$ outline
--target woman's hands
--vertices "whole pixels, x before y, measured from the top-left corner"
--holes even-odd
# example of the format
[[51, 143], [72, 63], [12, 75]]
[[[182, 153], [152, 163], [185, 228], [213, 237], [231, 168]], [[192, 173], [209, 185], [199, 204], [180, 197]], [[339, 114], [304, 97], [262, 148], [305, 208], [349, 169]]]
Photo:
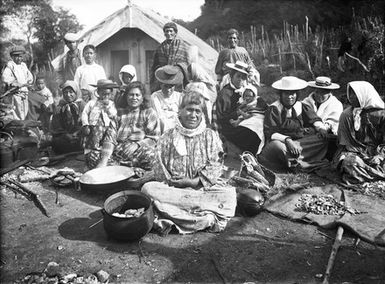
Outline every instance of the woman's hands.
[[302, 149], [300, 145], [297, 141], [294, 141], [289, 137], [285, 139], [285, 144], [290, 154], [295, 157], [299, 157], [302, 151]]
[[180, 188], [190, 187], [193, 188], [197, 188], [200, 182], [199, 177], [192, 179], [182, 176], [173, 176], [169, 181], [169, 185], [174, 186]]
[[139, 144], [135, 142], [133, 142], [128, 144], [127, 144], [122, 151], [124, 156], [126, 157], [130, 157], [131, 156], [138, 150], [139, 146]]

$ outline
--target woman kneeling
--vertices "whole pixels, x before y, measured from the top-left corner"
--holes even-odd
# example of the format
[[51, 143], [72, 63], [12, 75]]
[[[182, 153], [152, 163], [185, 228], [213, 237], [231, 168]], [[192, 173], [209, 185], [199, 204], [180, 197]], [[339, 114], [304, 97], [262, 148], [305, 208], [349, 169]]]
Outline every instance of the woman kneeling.
[[164, 233], [168, 233], [174, 225], [180, 233], [191, 233], [201, 230], [207, 229], [212, 232], [218, 232], [224, 229], [229, 219], [234, 216], [236, 204], [236, 195], [235, 188], [218, 183], [222, 168], [222, 145], [217, 133], [207, 127], [203, 114], [205, 110], [205, 99], [198, 93], [192, 92], [184, 96], [181, 103], [176, 127], [167, 131], [159, 140], [157, 144], [156, 155], [155, 176], [158, 182], [148, 182], [142, 187], [142, 191], [150, 196], [154, 201], [156, 216], [153, 227]]
[[361, 183], [369, 181], [385, 180], [385, 104], [375, 89], [369, 82], [362, 81], [349, 82], [347, 88], [347, 96], [351, 105], [342, 113], [338, 130], [338, 134], [339, 150], [336, 155], [335, 160], [335, 165], [337, 169], [341, 173], [343, 181], [347, 183]]

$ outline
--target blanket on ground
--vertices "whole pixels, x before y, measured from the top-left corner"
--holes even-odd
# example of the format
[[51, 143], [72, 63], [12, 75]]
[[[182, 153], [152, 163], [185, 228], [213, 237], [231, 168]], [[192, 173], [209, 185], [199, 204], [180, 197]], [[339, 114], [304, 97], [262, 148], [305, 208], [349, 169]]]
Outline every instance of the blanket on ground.
[[[289, 194], [272, 197], [269, 202], [265, 204], [265, 208], [268, 212], [282, 216], [297, 221], [303, 221], [316, 224], [323, 228], [330, 229], [340, 225], [356, 234], [362, 239], [368, 242], [376, 245], [385, 246], [385, 200], [372, 196], [368, 196], [355, 192], [339, 188], [335, 185], [328, 185], [320, 187], [314, 187], [305, 189]], [[342, 215], [319, 215], [312, 213], [299, 211], [296, 206], [302, 194], [311, 194], [313, 195], [328, 194], [332, 195], [337, 201], [345, 201], [345, 205], [361, 212], [361, 214], [353, 214], [346, 212]]]

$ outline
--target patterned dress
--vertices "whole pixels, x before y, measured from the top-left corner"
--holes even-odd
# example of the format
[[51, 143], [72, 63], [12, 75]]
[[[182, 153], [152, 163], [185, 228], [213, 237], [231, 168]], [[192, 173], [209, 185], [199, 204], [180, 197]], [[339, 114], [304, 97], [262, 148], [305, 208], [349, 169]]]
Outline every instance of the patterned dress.
[[81, 99], [76, 100], [76, 101], [69, 103], [63, 100], [60, 101], [58, 106], [55, 110], [52, 119], [52, 131], [53, 139], [52, 144], [53, 150], [57, 153], [64, 153], [78, 151], [82, 150], [80, 133], [81, 125], [81, 114], [84, 108], [85, 104]]
[[[159, 136], [160, 136], [160, 123], [155, 111], [151, 108], [144, 109], [137, 109], [124, 114], [117, 119], [117, 123], [111, 123], [107, 129], [105, 134], [103, 146], [101, 151], [90, 151], [90, 168], [95, 167], [99, 161], [101, 153], [102, 151], [112, 154], [108, 164], [123, 164], [129, 166], [142, 168], [147, 170], [151, 169], [155, 161], [155, 154], [154, 149]], [[127, 155], [126, 149], [130, 148], [132, 144], [136, 144], [140, 146], [133, 154]]]
[[[216, 132], [206, 127], [202, 132], [190, 137], [182, 134], [178, 131], [178, 127], [165, 133], [157, 143], [157, 161], [154, 167], [156, 182], [148, 182], [142, 187], [142, 191], [151, 197], [154, 201], [156, 218], [153, 227], [166, 234], [174, 225], [180, 233], [185, 234], [207, 229], [214, 232], [222, 231], [226, 226], [229, 219], [235, 215], [236, 199], [235, 188], [222, 184], [219, 179], [222, 168], [222, 147], [221, 142]], [[203, 187], [198, 189], [188, 188], [178, 188], [165, 183], [171, 178], [176, 176], [187, 177], [191, 179], [198, 177]], [[186, 152], [182, 153], [179, 149], [181, 143]]]
[[188, 44], [181, 39], [177, 38], [169, 42], [166, 40], [160, 44], [156, 51], [155, 51], [153, 63], [151, 70], [150, 77], [150, 85], [151, 93], [160, 89], [160, 83], [156, 80], [155, 75], [155, 71], [160, 67], [167, 65], [175, 65], [179, 62], [188, 62], [189, 55], [188, 54]]
[[341, 114], [338, 132], [339, 151], [337, 152], [334, 165], [341, 174], [343, 181], [347, 183], [360, 183], [370, 181], [385, 180], [385, 103], [371, 84], [365, 81], [353, 81], [348, 84], [348, 98], [350, 88], [354, 90], [355, 95], [361, 107], [349, 107]]

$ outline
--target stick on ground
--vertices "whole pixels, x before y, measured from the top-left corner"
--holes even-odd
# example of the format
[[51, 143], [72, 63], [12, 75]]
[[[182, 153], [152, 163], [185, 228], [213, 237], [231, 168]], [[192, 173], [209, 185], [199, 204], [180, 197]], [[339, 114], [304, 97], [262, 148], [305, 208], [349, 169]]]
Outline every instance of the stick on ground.
[[337, 254], [343, 235], [344, 230], [342, 226], [339, 226], [337, 232], [334, 244], [333, 245], [331, 253], [328, 261], [327, 268], [325, 274], [324, 281], [323, 279], [323, 284], [328, 284], [329, 282], [329, 278], [331, 274], [332, 269], [334, 264], [335, 258]]

